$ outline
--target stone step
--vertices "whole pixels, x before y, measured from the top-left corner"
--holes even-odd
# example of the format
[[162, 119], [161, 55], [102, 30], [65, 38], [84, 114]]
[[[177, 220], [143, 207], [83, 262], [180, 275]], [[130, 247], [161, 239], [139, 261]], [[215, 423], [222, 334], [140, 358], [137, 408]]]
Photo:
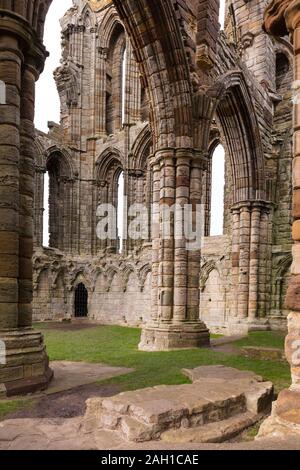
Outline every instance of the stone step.
[[102, 401], [102, 412], [100, 418], [100, 425], [103, 429], [120, 431], [123, 437], [128, 440], [141, 441], [159, 438], [160, 434], [169, 429], [184, 427], [193, 427], [219, 421], [246, 411], [246, 399], [244, 393], [234, 393], [232, 386], [226, 386], [221, 390], [214, 390], [216, 384], [205, 383], [201, 388], [201, 394], [199, 394], [199, 386], [186, 385], [169, 387], [159, 387], [138, 392], [130, 392], [111, 398]]
[[246, 412], [217, 423], [211, 423], [200, 427], [184, 429], [184, 428], [166, 431], [167, 432], [161, 434], [161, 440], [165, 442], [174, 444], [201, 443], [221, 443], [229, 440], [235, 437], [245, 430], [259, 421], [260, 417], [250, 412]]
[[141, 442], [159, 439], [162, 434], [168, 431], [205, 427], [210, 424], [224, 422], [229, 419], [240, 416], [244, 416], [247, 412], [254, 416], [260, 416], [270, 409], [273, 396], [273, 385], [269, 382], [262, 382], [261, 378], [252, 373], [239, 371], [221, 366], [203, 367], [190, 371], [184, 371], [195, 382], [188, 384], [169, 386], [161, 386], [123, 393], [113, 397], [101, 399], [92, 399], [87, 402], [87, 411], [85, 421], [85, 429], [90, 431], [94, 428], [113, 431], [120, 433], [121, 437], [129, 441]]

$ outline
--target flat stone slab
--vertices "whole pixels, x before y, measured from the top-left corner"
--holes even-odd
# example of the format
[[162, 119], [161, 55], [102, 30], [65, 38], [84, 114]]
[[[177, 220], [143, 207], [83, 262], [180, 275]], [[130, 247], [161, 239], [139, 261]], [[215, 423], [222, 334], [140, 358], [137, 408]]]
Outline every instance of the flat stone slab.
[[81, 433], [81, 418], [65, 419], [55, 418], [57, 419], [22, 419], [8, 420], [0, 423], [0, 450], [46, 450], [50, 449], [61, 450], [65, 449], [72, 450], [96, 450], [97, 447], [93, 438], [85, 434]]
[[262, 377], [258, 375], [251, 371], [244, 371], [233, 368], [220, 365], [214, 366], [204, 366], [192, 369], [182, 369], [183, 374], [187, 376], [192, 382], [198, 381], [202, 381], [205, 379], [211, 379], [223, 381], [230, 380], [239, 381], [244, 379], [256, 382], [261, 382], [263, 381]]
[[221, 423], [232, 418], [239, 417], [235, 421], [224, 424], [225, 428], [217, 425], [212, 431], [215, 439], [221, 439], [233, 433], [237, 433], [258, 420], [262, 415], [270, 410], [273, 394], [273, 384], [269, 382], [263, 382], [261, 378], [252, 372], [242, 371], [222, 366], [210, 366], [182, 371], [193, 380], [192, 384], [168, 386], [159, 386], [135, 391], [125, 392], [109, 398], [97, 398], [88, 400], [84, 426], [86, 432], [109, 430], [119, 434], [120, 438], [132, 442], [144, 442], [159, 439], [168, 432], [171, 437], [178, 432], [182, 438], [186, 437], [190, 443], [189, 433], [184, 430], [189, 429], [199, 430], [194, 436], [205, 435], [205, 427], [214, 423]]
[[51, 369], [54, 371], [54, 378], [49, 387], [45, 392], [47, 394], [52, 394], [64, 391], [66, 391], [79, 386], [91, 384], [97, 382], [133, 372], [133, 369], [117, 367], [112, 367], [102, 364], [96, 364], [80, 362], [56, 361], [50, 364]]

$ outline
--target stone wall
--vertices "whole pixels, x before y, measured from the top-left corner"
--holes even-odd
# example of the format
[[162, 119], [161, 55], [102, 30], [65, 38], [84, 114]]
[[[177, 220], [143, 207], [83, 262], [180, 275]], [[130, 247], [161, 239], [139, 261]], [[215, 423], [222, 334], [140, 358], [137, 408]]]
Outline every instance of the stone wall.
[[79, 283], [83, 283], [88, 292], [88, 312], [87, 319], [102, 324], [114, 324], [136, 326], [141, 326], [149, 319], [151, 304], [151, 253], [150, 248], [145, 248], [137, 255], [132, 255], [127, 257], [120, 255], [103, 256], [98, 258], [93, 257], [65, 255], [57, 250], [40, 248], [36, 250], [34, 258], [34, 292], [33, 313], [35, 321], [58, 321], [70, 319], [75, 316], [75, 290]]
[[[143, 68], [116, 10], [110, 3], [77, 1], [62, 19], [62, 66], [54, 73], [61, 102], [61, 125], [50, 123], [48, 135], [37, 131], [36, 146], [35, 240], [36, 257], [42, 264], [35, 267], [34, 320], [57, 320], [74, 316], [74, 290], [77, 284], [70, 280], [70, 267], [83, 276], [81, 280], [89, 291], [89, 318], [104, 323], [139, 325], [149, 322], [161, 307], [155, 303], [160, 298], [157, 289], [158, 264], [152, 264], [150, 249], [153, 241], [152, 261], [158, 257], [155, 229], [144, 242], [124, 239], [122, 253], [118, 254], [118, 241], [112, 240], [100, 241], [96, 235], [97, 218], [96, 211], [99, 203], [111, 203], [117, 207], [117, 184], [119, 173], [124, 172], [124, 193], [129, 205], [135, 202], [143, 203], [148, 207], [159, 199], [159, 168], [154, 157], [160, 130], [164, 134], [173, 120], [171, 106], [166, 104], [158, 121], [154, 116], [161, 106], [159, 91], [149, 99], [149, 85], [143, 77]], [[209, 235], [211, 202], [211, 160], [215, 147], [221, 142], [226, 153], [226, 179], [224, 205], [224, 236], [206, 238], [196, 265], [192, 260], [196, 275], [186, 275], [191, 280], [197, 276], [199, 293], [196, 310], [200, 312], [200, 317], [213, 331], [229, 333], [262, 328], [285, 328], [287, 311], [284, 300], [288, 282], [291, 260], [291, 124], [292, 118], [290, 81], [292, 77], [291, 46], [287, 39], [273, 40], [264, 33], [261, 27], [266, 0], [247, 2], [237, 0], [228, 3], [225, 32], [219, 31], [217, 20], [218, 2], [200, 2], [197, 9], [194, 2], [173, 2], [186, 56], [193, 89], [198, 89], [200, 81], [213, 105], [206, 108], [203, 92], [195, 94], [195, 147], [202, 160], [199, 168], [191, 170], [202, 183], [200, 190], [191, 189], [206, 208], [205, 235]], [[52, 182], [50, 194], [50, 249], [42, 250], [44, 174], [47, 170]], [[167, 185], [174, 173], [169, 163], [175, 161], [176, 148], [165, 149], [163, 158], [168, 174]], [[116, 268], [113, 274], [90, 275], [101, 261]], [[139, 270], [145, 258], [149, 271], [141, 287]], [[124, 278], [119, 266], [131, 265], [131, 257], [135, 259], [133, 270]], [[124, 51], [126, 51], [126, 74], [122, 75]], [[213, 109], [210, 117], [204, 116], [204, 109]], [[214, 18], [213, 27], [208, 28], [208, 18]], [[150, 106], [157, 99], [157, 110]], [[147, 67], [160, 67], [152, 62]], [[174, 188], [166, 188], [170, 195]], [[197, 295], [195, 283], [193, 297]]]

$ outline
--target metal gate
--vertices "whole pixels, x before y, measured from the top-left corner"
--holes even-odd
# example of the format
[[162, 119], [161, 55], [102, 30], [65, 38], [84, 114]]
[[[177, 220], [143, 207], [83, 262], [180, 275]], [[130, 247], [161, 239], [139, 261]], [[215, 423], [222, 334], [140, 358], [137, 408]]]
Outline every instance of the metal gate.
[[83, 283], [80, 283], [77, 287], [75, 293], [75, 317], [87, 317], [88, 313], [88, 292]]

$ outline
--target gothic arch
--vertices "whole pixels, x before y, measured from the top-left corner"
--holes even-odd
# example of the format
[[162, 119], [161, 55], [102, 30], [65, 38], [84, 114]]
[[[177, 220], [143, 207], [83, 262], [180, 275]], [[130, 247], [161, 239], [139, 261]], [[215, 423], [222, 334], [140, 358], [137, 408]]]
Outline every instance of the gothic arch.
[[149, 273], [152, 273], [152, 268], [150, 264], [151, 263], [147, 263], [141, 267], [138, 272], [138, 278], [141, 291], [144, 289], [147, 278], [147, 275], [148, 277]]
[[120, 173], [124, 167], [124, 157], [119, 149], [112, 147], [108, 147], [98, 158], [96, 164], [96, 180], [99, 182], [104, 181], [110, 184], [116, 179], [117, 179]]
[[96, 19], [95, 15], [90, 6], [88, 3], [86, 3], [83, 8], [81, 14], [81, 20], [85, 27], [91, 27], [95, 25], [96, 25]]
[[249, 88], [241, 71], [233, 71], [219, 78], [210, 93], [216, 100], [216, 107], [215, 112], [223, 134], [231, 166], [233, 186], [233, 203], [250, 200], [265, 200], [266, 195], [265, 184], [264, 157], [259, 127], [254, 106], [250, 94]]
[[148, 123], [139, 134], [136, 139], [132, 147], [131, 151], [133, 159], [133, 166], [135, 170], [142, 170], [147, 169], [149, 161], [148, 162], [151, 151], [152, 143], [152, 135]]
[[115, 9], [116, 8], [109, 8], [104, 16], [100, 26], [101, 28], [101, 34], [98, 35], [100, 36], [99, 43], [100, 47], [107, 48], [108, 48], [112, 37], [115, 30], [121, 27], [124, 31], [124, 27]]
[[48, 165], [52, 163], [55, 159], [60, 164], [62, 172], [63, 177], [73, 179], [74, 175], [74, 172], [70, 154], [69, 154], [68, 150], [63, 148], [59, 146], [54, 145], [46, 149], [44, 153], [45, 157], [45, 169], [47, 169]]
[[[48, 173], [49, 177], [49, 233], [50, 237], [49, 244], [52, 248], [68, 251], [71, 247], [72, 230], [73, 196], [73, 170], [70, 156], [68, 152], [56, 146], [53, 146], [45, 151], [45, 169]], [[44, 200], [43, 205], [47, 202]]]
[[123, 65], [124, 54], [126, 50], [126, 37], [124, 27], [114, 8], [110, 6], [99, 26], [101, 29], [101, 35], [99, 32], [99, 44], [100, 50], [104, 52], [106, 58], [105, 65], [106, 69], [104, 78], [105, 82], [105, 128], [107, 135], [111, 135], [120, 130], [123, 124], [122, 120], [123, 104]]
[[211, 260], [207, 262], [201, 267], [200, 282], [200, 288], [201, 292], [203, 292], [205, 288], [207, 281], [212, 271], [216, 270], [220, 277], [220, 272], [219, 268], [217, 264], [214, 260]]
[[154, 133], [154, 143], [156, 148], [175, 147], [193, 147], [193, 136], [192, 93], [188, 62], [175, 10], [171, 0], [159, 0], [155, 2], [151, 0], [142, 0], [138, 2], [131, 0], [113, 0], [119, 14], [126, 27], [127, 32], [131, 38], [136, 59], [140, 67], [145, 87], [148, 88], [151, 106], [151, 115]]

